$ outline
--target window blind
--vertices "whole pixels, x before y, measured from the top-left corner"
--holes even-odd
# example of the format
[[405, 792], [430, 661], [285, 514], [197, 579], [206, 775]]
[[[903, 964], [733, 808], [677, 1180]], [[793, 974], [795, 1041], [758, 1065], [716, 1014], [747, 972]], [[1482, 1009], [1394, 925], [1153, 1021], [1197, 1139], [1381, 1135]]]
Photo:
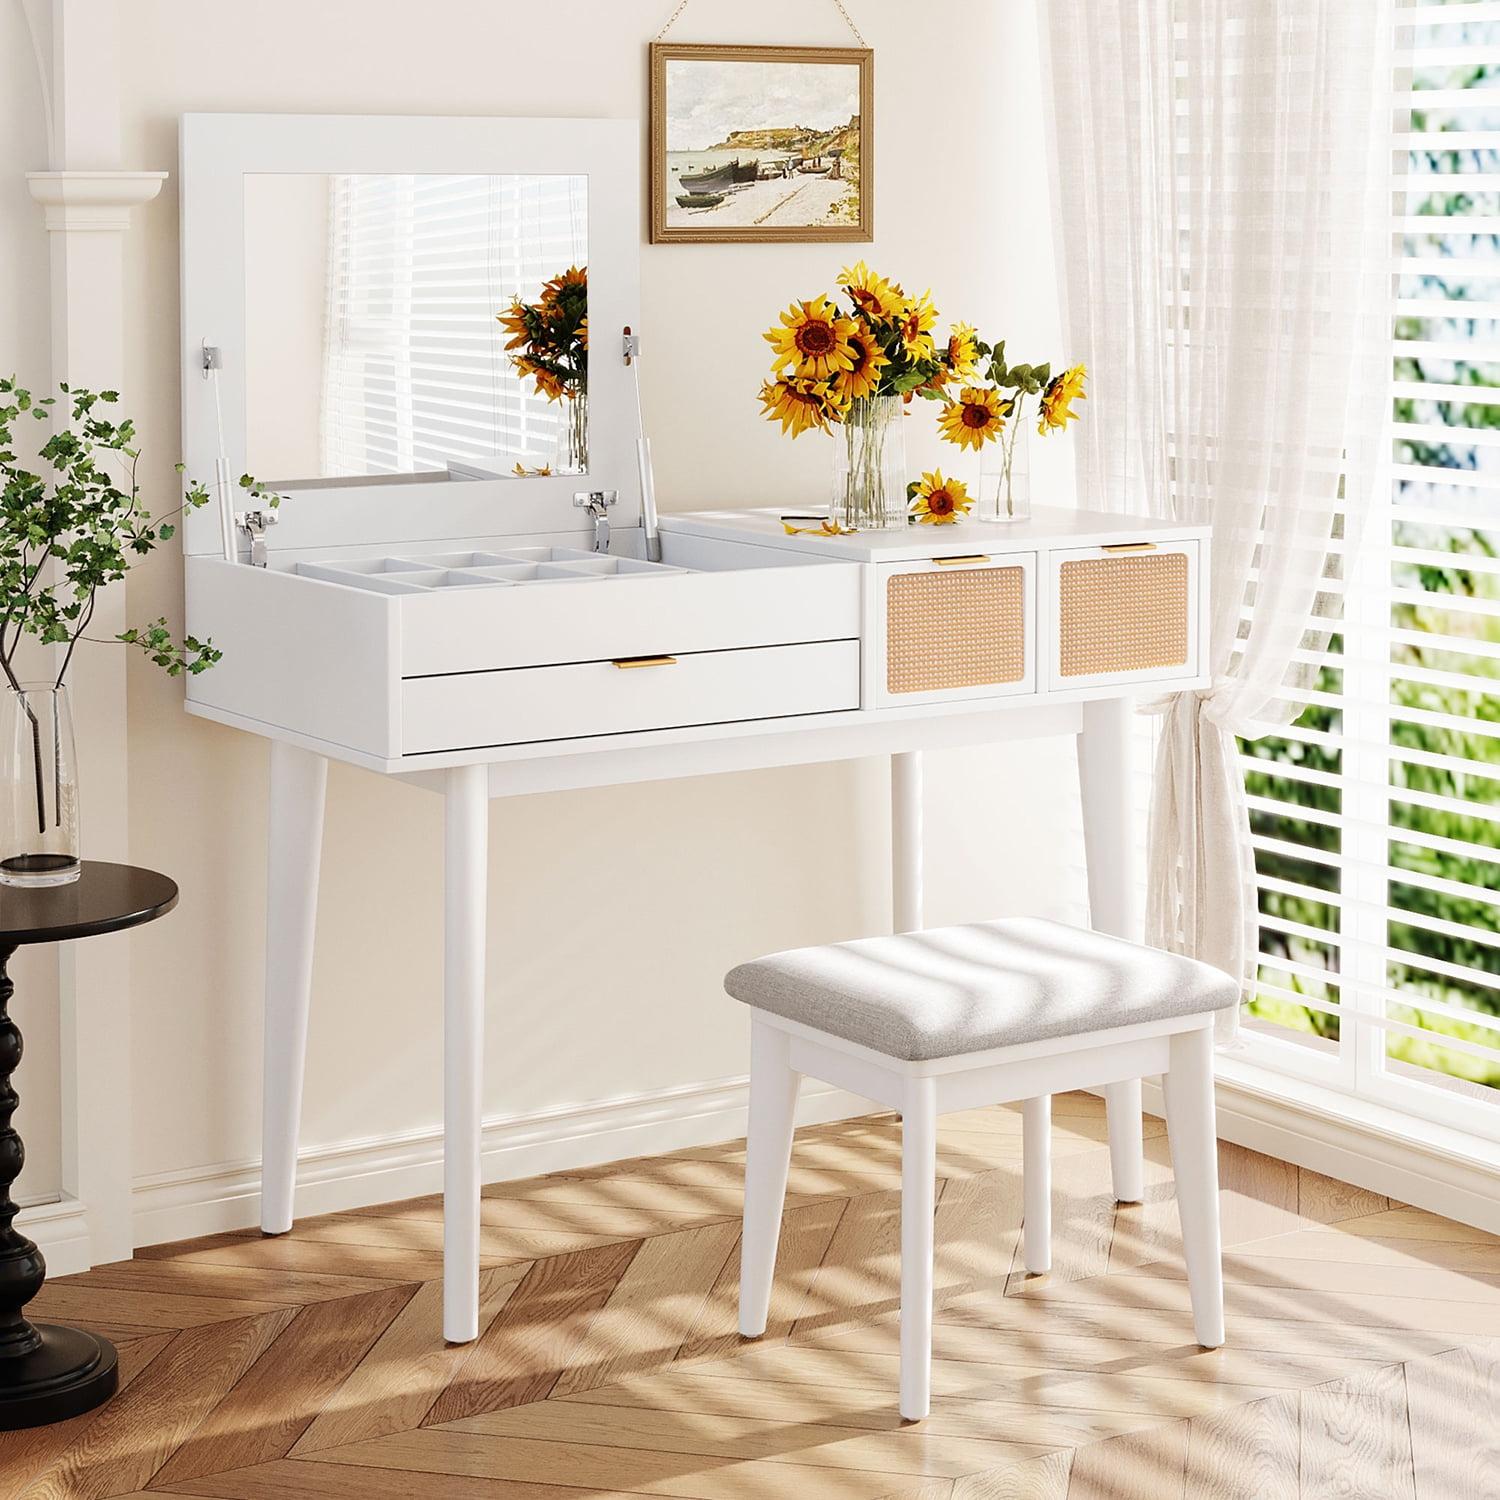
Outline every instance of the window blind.
[[1394, 223], [1400, 275], [1392, 342], [1393, 478], [1388, 506], [1362, 548], [1335, 557], [1325, 599], [1338, 628], [1324, 650], [1302, 652], [1300, 665], [1317, 675], [1304, 714], [1276, 737], [1241, 746], [1259, 886], [1259, 969], [1248, 1024], [1249, 1045], [1271, 1064], [1459, 1127], [1500, 1138], [1500, 4], [1493, 0], [1409, 6], [1397, 13], [1403, 74], [1396, 95]]
[[561, 410], [515, 377], [496, 316], [518, 295], [532, 297], [546, 279], [587, 258], [586, 178], [563, 176], [442, 176], [361, 174], [333, 176], [330, 181], [329, 262], [321, 439], [326, 475], [442, 471], [453, 461], [504, 473], [518, 461], [530, 468], [553, 460], [559, 445]]

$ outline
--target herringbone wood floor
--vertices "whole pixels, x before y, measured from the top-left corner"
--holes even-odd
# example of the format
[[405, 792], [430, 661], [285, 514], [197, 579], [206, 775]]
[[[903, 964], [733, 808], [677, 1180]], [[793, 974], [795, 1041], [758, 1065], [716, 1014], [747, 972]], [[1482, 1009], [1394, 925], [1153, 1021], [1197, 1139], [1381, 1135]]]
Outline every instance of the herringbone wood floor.
[[48, 1283], [34, 1313], [105, 1330], [120, 1344], [123, 1390], [106, 1409], [54, 1428], [0, 1437], [0, 1494], [35, 1500], [160, 1495], [250, 1500], [558, 1500], [642, 1494], [721, 1500], [1334, 1500], [1498, 1500], [1500, 1486], [1500, 1240], [1237, 1148], [1221, 1148], [1230, 1346], [1209, 1354], [1192, 1345], [1162, 1122], [1148, 1119], [1148, 1199], [1138, 1207], [1112, 1204], [1102, 1110], [1092, 1097], [1055, 1100], [1056, 1256], [1052, 1275], [1030, 1279], [1016, 1269], [1020, 1206], [1020, 1113], [1006, 1108], [949, 1116], [942, 1122], [933, 1415], [904, 1426], [895, 1413], [899, 1124], [881, 1116], [799, 1134], [769, 1336], [749, 1346], [733, 1332], [742, 1142], [487, 1188], [481, 1339], [454, 1349], [440, 1343], [440, 1204], [430, 1198], [301, 1222], [289, 1237], [229, 1234], [144, 1251], [134, 1260]]

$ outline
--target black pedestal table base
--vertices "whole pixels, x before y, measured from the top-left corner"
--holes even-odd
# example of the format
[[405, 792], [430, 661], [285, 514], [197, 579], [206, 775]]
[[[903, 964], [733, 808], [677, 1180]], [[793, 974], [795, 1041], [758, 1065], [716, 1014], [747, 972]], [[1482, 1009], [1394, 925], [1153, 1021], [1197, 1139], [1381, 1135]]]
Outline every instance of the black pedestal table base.
[[63, 940], [122, 930], [163, 914], [175, 905], [178, 888], [164, 876], [130, 867], [85, 862], [81, 879], [73, 885], [36, 889], [0, 888], [0, 1432], [62, 1421], [98, 1407], [116, 1391], [118, 1380], [117, 1353], [110, 1341], [83, 1329], [30, 1323], [22, 1311], [43, 1287], [47, 1270], [40, 1249], [13, 1226], [18, 1209], [10, 1190], [25, 1164], [24, 1146], [12, 1122], [19, 1098], [10, 1081], [22, 1057], [22, 1036], [8, 1010], [14, 987], [6, 969], [17, 947], [23, 943]]

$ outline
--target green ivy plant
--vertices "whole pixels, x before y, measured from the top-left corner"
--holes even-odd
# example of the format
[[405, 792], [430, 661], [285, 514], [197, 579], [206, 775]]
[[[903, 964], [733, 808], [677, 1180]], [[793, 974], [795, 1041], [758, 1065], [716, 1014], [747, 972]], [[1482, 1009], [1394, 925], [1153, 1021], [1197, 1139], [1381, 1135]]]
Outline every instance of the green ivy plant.
[[[91, 624], [100, 590], [123, 579], [134, 562], [174, 535], [176, 516], [209, 502], [207, 488], [190, 481], [176, 510], [155, 519], [142, 502], [137, 476], [139, 453], [133, 421], [110, 415], [119, 393], [59, 384], [71, 415], [67, 425], [53, 425], [37, 451], [43, 473], [24, 468], [16, 450], [16, 432], [27, 419], [49, 423], [57, 397], [35, 398], [12, 377], [0, 379], [0, 669], [12, 688], [19, 690], [14, 658], [25, 635], [64, 649], [54, 685], [62, 686], [78, 644]], [[187, 635], [177, 641], [162, 618], [119, 633], [114, 639], [139, 650], [170, 676], [201, 673], [222, 658], [210, 640]]]

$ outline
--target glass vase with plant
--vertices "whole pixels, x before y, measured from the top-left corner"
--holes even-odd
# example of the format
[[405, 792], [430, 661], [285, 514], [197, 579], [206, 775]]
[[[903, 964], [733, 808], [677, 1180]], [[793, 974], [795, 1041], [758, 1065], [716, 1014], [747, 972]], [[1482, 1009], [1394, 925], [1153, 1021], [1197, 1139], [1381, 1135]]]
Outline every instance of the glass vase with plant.
[[[12, 378], [0, 379], [0, 673], [0, 778], [0, 884], [51, 885], [76, 879], [79, 872], [78, 791], [66, 678], [77, 647], [88, 631], [101, 589], [124, 578], [135, 561], [175, 534], [174, 517], [208, 502], [207, 490], [190, 482], [177, 509], [155, 519], [142, 502], [137, 476], [139, 456], [133, 422], [108, 415], [118, 393], [60, 385], [69, 420], [55, 424], [37, 449], [39, 472], [24, 468], [17, 454], [16, 430], [26, 421], [51, 422], [56, 397], [35, 398]], [[221, 658], [211, 641], [186, 636], [177, 642], [164, 618], [122, 631], [113, 640], [139, 650], [171, 676], [201, 673]], [[44, 679], [21, 681], [18, 653], [27, 637], [52, 650]], [[259, 487], [246, 475], [240, 485], [260, 496]]]
[[770, 378], [763, 383], [760, 394], [764, 414], [794, 438], [807, 431], [833, 432], [836, 427], [842, 440], [836, 450], [830, 524], [840, 530], [882, 529], [905, 524], [908, 512], [908, 483], [902, 414], [915, 393], [944, 385], [961, 372], [951, 363], [959, 328], [946, 344], [939, 344], [932, 331], [940, 318], [928, 292], [914, 297], [861, 262], [840, 272], [837, 282], [843, 302], [824, 296], [792, 303], [765, 337], [774, 351]]
[[993, 346], [974, 336], [968, 371], [974, 378], [953, 393], [939, 386], [922, 392], [945, 406], [939, 417], [940, 436], [960, 447], [974, 450], [980, 455], [980, 491], [979, 520], [1016, 521], [1030, 519], [1031, 504], [1026, 402], [1035, 396], [1041, 413], [1037, 429], [1042, 436], [1066, 429], [1067, 423], [1079, 417], [1071, 403], [1085, 399], [1086, 368], [1079, 364], [1053, 376], [1050, 363], [1007, 365], [1004, 340]]
[[[505, 346], [510, 353], [511, 363], [522, 379], [532, 379], [537, 393], [563, 405], [563, 420], [557, 467], [563, 473], [585, 473], [588, 466], [588, 368], [587, 267], [572, 266], [545, 281], [537, 301], [529, 303], [518, 297], [496, 318], [510, 337]], [[543, 472], [518, 466], [517, 473]]]

